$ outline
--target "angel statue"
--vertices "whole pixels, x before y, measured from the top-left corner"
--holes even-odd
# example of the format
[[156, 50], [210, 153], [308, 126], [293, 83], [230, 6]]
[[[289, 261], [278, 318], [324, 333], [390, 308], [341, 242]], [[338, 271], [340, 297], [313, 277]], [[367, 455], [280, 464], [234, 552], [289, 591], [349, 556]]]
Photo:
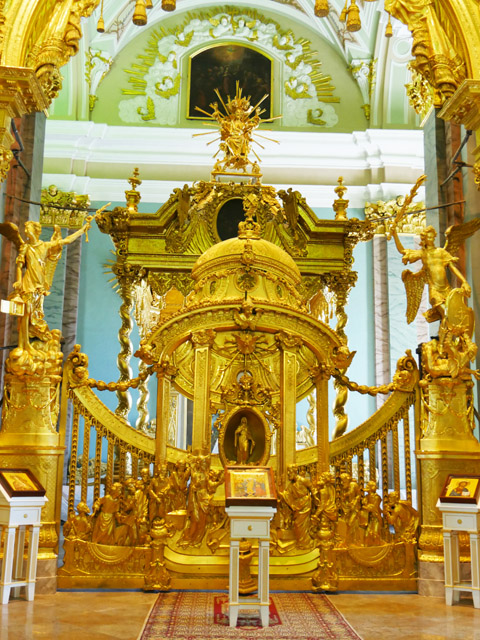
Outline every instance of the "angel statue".
[[[26, 241], [22, 237], [18, 228], [13, 222], [0, 223], [0, 233], [13, 242], [17, 249], [18, 253], [16, 260], [16, 278], [13, 284], [13, 291], [8, 298], [10, 302], [10, 312], [19, 316], [18, 325], [18, 350], [30, 352], [34, 355], [38, 355], [38, 350], [33, 348], [30, 342], [30, 337], [35, 337], [46, 343], [51, 339], [51, 333], [46, 322], [43, 309], [44, 296], [49, 295], [56, 267], [61, 256], [63, 246], [73, 243], [76, 239], [89, 230], [94, 216], [89, 215], [86, 219], [85, 224], [77, 231], [62, 239], [60, 227], [55, 226], [50, 240], [44, 241], [40, 239], [42, 228], [40, 222], [30, 221], [25, 222], [25, 231]], [[102, 211], [109, 205], [105, 205], [95, 215]]]
[[[430, 308], [424, 315], [428, 322], [440, 321], [438, 355], [452, 359], [447, 369], [453, 378], [465, 369], [467, 363], [475, 357], [476, 348], [471, 340], [474, 328], [474, 311], [467, 306], [465, 299], [471, 295], [471, 289], [465, 277], [456, 266], [458, 259], [455, 255], [466, 239], [475, 233], [480, 227], [480, 218], [476, 218], [466, 223], [449, 227], [445, 233], [446, 241], [444, 248], [435, 246], [436, 232], [432, 226], [425, 227], [420, 236], [420, 249], [405, 249], [400, 241], [396, 228], [400, 218], [404, 215], [418, 188], [425, 178], [423, 175], [417, 182], [392, 224], [391, 232], [398, 250], [403, 256], [402, 260], [404, 264], [421, 261], [422, 267], [416, 273], [406, 269], [402, 274], [407, 296], [407, 322], [411, 323], [417, 315], [425, 284], [428, 285]], [[448, 281], [448, 269], [461, 283], [460, 288], [453, 288]]]
[[459, 258], [454, 256], [464, 241], [480, 228], [480, 219], [474, 219], [465, 224], [452, 226], [446, 231], [446, 243], [444, 248], [435, 246], [436, 231], [432, 226], [425, 227], [420, 236], [421, 249], [406, 250], [401, 243], [395, 228], [392, 228], [392, 235], [398, 250], [403, 254], [402, 261], [406, 264], [422, 260], [422, 268], [416, 273], [406, 270], [402, 275], [407, 294], [407, 320], [410, 324], [416, 317], [422, 296], [424, 285], [428, 283], [431, 308], [424, 314], [428, 322], [433, 322], [444, 318], [447, 299], [453, 290], [447, 279], [447, 267], [460, 280], [462, 293], [465, 297], [469, 297], [471, 293], [470, 287], [464, 276], [455, 265]]

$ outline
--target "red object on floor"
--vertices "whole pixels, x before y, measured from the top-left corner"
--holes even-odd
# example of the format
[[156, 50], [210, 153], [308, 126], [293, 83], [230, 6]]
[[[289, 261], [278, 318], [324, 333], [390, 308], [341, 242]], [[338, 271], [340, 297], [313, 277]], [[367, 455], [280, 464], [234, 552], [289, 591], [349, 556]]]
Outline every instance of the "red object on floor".
[[139, 640], [237, 640], [349, 640], [361, 640], [360, 636], [356, 633], [325, 595], [309, 593], [271, 593], [270, 614], [271, 627], [261, 628], [259, 614], [249, 611], [240, 611], [237, 628], [228, 627], [228, 595], [209, 592], [173, 592], [161, 593], [152, 609]]

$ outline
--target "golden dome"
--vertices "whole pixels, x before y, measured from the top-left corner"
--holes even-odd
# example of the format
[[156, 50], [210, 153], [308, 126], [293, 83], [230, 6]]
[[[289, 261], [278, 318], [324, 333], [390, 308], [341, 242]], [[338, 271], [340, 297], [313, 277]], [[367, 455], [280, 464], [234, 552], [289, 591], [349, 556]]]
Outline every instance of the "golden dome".
[[293, 258], [281, 248], [266, 240], [259, 238], [240, 238], [236, 237], [223, 241], [212, 246], [201, 256], [197, 260], [192, 270], [192, 277], [196, 280], [213, 275], [219, 275], [219, 272], [227, 269], [240, 268], [249, 265], [256, 270], [262, 270], [272, 275], [276, 275], [296, 286], [300, 283], [302, 278], [299, 270]]
[[189, 298], [189, 305], [220, 303], [245, 299], [245, 295], [258, 302], [263, 301], [301, 310], [303, 302], [298, 290], [302, 277], [294, 259], [278, 246], [259, 237], [259, 226], [250, 219], [239, 225], [239, 237], [229, 239], [212, 246], [197, 260], [192, 270], [192, 276], [195, 281], [194, 291]]

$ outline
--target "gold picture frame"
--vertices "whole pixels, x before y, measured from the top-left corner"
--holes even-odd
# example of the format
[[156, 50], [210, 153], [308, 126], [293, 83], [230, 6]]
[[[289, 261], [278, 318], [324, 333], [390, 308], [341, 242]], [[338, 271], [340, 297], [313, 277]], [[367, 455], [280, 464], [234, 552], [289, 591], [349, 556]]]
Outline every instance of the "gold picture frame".
[[9, 497], [41, 497], [45, 495], [46, 491], [31, 471], [26, 468], [2, 468], [0, 471], [0, 483]]
[[448, 475], [440, 495], [440, 502], [447, 503], [477, 504], [480, 493], [480, 476], [450, 474]]
[[225, 492], [226, 506], [266, 506], [277, 507], [277, 495], [272, 467], [242, 466], [241, 465], [225, 467]]

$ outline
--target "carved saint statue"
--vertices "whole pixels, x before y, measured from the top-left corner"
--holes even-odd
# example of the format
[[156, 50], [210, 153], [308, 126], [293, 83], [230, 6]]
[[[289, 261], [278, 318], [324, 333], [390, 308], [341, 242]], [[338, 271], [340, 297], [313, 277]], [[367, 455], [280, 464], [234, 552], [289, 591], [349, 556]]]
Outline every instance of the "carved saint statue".
[[255, 447], [255, 443], [248, 424], [247, 418], [243, 416], [238, 427], [236, 428], [235, 433], [234, 443], [236, 454], [236, 460], [237, 464], [243, 465], [247, 463]]
[[193, 457], [190, 463], [191, 473], [187, 507], [187, 524], [178, 543], [180, 547], [197, 546], [201, 544], [206, 531], [207, 521], [210, 511], [211, 503], [217, 487], [223, 480], [223, 470], [216, 472], [210, 469], [210, 455], [199, 455]]
[[279, 494], [284, 501], [293, 512], [293, 527], [298, 548], [303, 549], [307, 549], [311, 547], [312, 543], [312, 539], [310, 535], [310, 518], [312, 507], [312, 490], [311, 481], [300, 472], [298, 472], [294, 465], [289, 465], [287, 469], [288, 481], [287, 487]]
[[385, 511], [387, 522], [394, 527], [396, 540], [414, 543], [416, 540], [416, 534], [419, 523], [419, 514], [408, 501], [400, 500], [400, 494], [396, 491], [388, 493], [388, 499]]
[[92, 515], [95, 519], [92, 536], [92, 542], [99, 544], [113, 545], [117, 543], [117, 537], [116, 535], [117, 525], [121, 504], [123, 488], [121, 483], [115, 482], [108, 493], [103, 497], [99, 498], [94, 502]]

